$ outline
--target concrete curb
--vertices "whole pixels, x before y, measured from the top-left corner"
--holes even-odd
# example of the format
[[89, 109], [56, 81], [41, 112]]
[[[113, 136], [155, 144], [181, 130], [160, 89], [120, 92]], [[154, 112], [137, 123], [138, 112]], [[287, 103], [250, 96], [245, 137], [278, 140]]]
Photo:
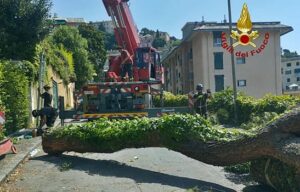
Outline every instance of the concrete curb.
[[6, 165], [7, 166], [2, 167], [0, 173], [0, 184], [4, 182], [7, 177], [19, 166], [19, 164], [27, 158], [31, 152], [32, 151], [40, 145], [42, 140], [40, 139], [42, 138], [38, 137], [31, 140], [34, 140], [32, 141], [27, 149], [28, 150], [20, 151], [16, 154], [13, 155], [13, 156]]
[[[0, 172], [0, 184], [2, 184], [13, 171], [30, 155], [30, 153], [41, 145], [42, 141], [41, 137], [35, 137], [37, 138], [33, 138], [30, 140], [26, 141], [28, 145], [23, 148], [23, 150], [19, 150], [18, 152], [18, 145], [16, 145], [18, 154], [12, 154], [12, 155], [8, 160], [4, 159], [2, 160], [6, 162], [3, 162], [5, 166], [1, 167]], [[53, 127], [58, 127], [60, 124], [60, 120], [55, 122], [55, 126]], [[0, 162], [1, 164], [1, 160]]]

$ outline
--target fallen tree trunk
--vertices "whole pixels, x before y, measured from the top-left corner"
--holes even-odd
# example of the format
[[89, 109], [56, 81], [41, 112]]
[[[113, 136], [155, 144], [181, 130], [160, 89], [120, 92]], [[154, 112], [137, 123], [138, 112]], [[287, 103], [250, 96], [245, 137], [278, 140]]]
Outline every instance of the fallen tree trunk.
[[[164, 133], [159, 128], [155, 129], [146, 129], [135, 137], [134, 132], [130, 133], [134, 135], [128, 135], [127, 139], [120, 136], [116, 136], [102, 137], [102, 142], [93, 142], [89, 137], [85, 140], [81, 140], [71, 135], [60, 137], [57, 135], [49, 133], [43, 136], [43, 148], [46, 153], [61, 153], [66, 151], [85, 152], [94, 152], [111, 153], [126, 148], [157, 147], [166, 147], [172, 150], [177, 151], [190, 157], [209, 164], [223, 166], [241, 163], [264, 157], [271, 157], [279, 160], [289, 165], [294, 166], [300, 173], [300, 108], [297, 108], [286, 114], [279, 119], [268, 125], [264, 128], [256, 135], [252, 137], [246, 137], [237, 139], [230, 141], [205, 141], [192, 137], [186, 137], [182, 139], [175, 138], [171, 133]], [[95, 135], [89, 136], [96, 141]], [[190, 131], [189, 128], [182, 130], [186, 132]], [[170, 131], [178, 131], [176, 128]]]

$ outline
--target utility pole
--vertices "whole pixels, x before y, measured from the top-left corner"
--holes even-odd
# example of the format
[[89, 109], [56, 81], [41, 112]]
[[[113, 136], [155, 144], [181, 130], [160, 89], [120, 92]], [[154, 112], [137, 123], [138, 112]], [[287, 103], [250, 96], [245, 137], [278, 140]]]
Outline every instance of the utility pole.
[[[43, 50], [40, 56], [40, 60], [39, 77], [39, 81], [38, 85], [39, 87], [39, 91], [41, 91], [43, 87], [44, 80], [45, 64], [45, 57], [44, 52]], [[38, 92], [37, 105], [37, 110], [40, 110], [41, 106], [41, 101], [39, 93]], [[39, 117], [37, 117], [36, 126], [37, 128], [39, 125]]]
[[[236, 74], [236, 70], [234, 58], [234, 48], [231, 54], [231, 59], [232, 71], [233, 89], [234, 94], [233, 96], [234, 114], [234, 120], [236, 124], [238, 120], [237, 109], [237, 87]], [[232, 24], [231, 7], [231, 2], [232, 1], [228, 0], [228, 5], [229, 23], [229, 35], [231, 34], [232, 28]], [[230, 45], [233, 49], [233, 41], [231, 35], [230, 38]]]

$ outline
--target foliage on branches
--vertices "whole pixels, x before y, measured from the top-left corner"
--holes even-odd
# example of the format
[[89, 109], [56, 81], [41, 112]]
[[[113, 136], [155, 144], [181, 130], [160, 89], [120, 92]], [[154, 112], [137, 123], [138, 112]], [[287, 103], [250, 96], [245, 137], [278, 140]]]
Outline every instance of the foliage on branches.
[[157, 49], [158, 48], [164, 47], [166, 45], [166, 41], [164, 39], [160, 38], [155, 38], [152, 44], [153, 47]]
[[104, 64], [106, 59], [106, 53], [104, 45], [104, 34], [102, 33], [98, 30], [92, 25], [86, 24], [81, 24], [78, 28], [79, 32], [83, 38], [87, 39], [88, 45], [88, 47], [89, 59], [94, 66], [94, 70], [95, 69], [98, 76], [98, 78], [100, 78], [100, 74], [103, 69]]
[[37, 43], [48, 33], [48, 28], [44, 25], [46, 25], [46, 19], [48, 18], [51, 5], [51, 0], [36, 0], [32, 1], [26, 0], [2, 0], [0, 3], [0, 20], [1, 24], [0, 27], [0, 59], [26, 60], [33, 61], [35, 53], [35, 48]]
[[74, 69], [74, 64], [73, 57], [72, 53], [66, 50], [62, 44], [58, 45], [53, 44], [51, 37], [46, 38], [37, 48], [36, 63], [40, 64], [40, 58], [43, 53], [47, 61], [46, 62], [47, 64], [52, 66], [52, 67], [58, 74], [65, 84], [67, 84], [76, 79], [76, 77]]
[[[261, 99], [255, 100], [254, 98], [247, 96], [240, 92], [239, 91], [237, 100], [237, 104], [238, 124], [246, 123], [250, 121], [253, 116], [262, 116], [266, 112], [273, 112], [278, 114], [282, 113], [300, 103], [300, 99], [299, 98], [287, 95], [278, 96], [268, 95]], [[226, 90], [214, 94], [213, 98], [208, 103], [208, 108], [211, 113], [216, 113], [219, 117], [220, 123], [225, 124], [234, 124], [233, 93], [232, 89], [226, 89]], [[223, 118], [225, 113], [228, 115], [227, 118]]]
[[29, 109], [28, 91], [29, 83], [28, 78], [27, 78], [23, 68], [22, 62], [2, 61], [1, 60], [0, 64], [2, 72], [0, 78], [0, 99], [5, 109], [6, 115], [6, 119], [5, 128], [8, 133], [10, 133], [28, 126], [28, 122], [29, 114], [28, 108]]
[[[218, 141], [228, 141], [241, 138], [241, 136], [249, 137], [253, 135], [251, 132], [241, 131], [234, 129], [224, 129], [212, 126], [210, 122], [198, 115], [171, 115], [158, 118], [144, 118], [129, 120], [115, 120], [101, 119], [81, 125], [71, 125], [55, 130], [50, 134], [58, 138], [63, 138], [67, 139], [70, 138], [75, 139], [83, 143], [88, 143], [104, 149], [109, 149], [116, 150], [123, 149], [124, 146], [131, 146], [131, 144], [135, 144], [138, 146], [145, 146], [143, 142], [147, 140], [150, 132], [154, 134], [157, 132], [166, 147], [170, 147], [187, 140], [194, 140], [206, 142], [211, 140]], [[153, 139], [157, 139], [155, 135], [153, 135]]]
[[78, 29], [71, 27], [65, 26], [61, 26], [63, 27], [56, 28], [51, 37], [50, 41], [54, 46], [59, 47], [63, 46], [68, 52], [72, 53], [74, 62], [74, 67], [77, 80], [76, 83], [76, 89], [80, 89], [84, 84], [93, 79], [94, 70], [93, 66], [89, 60], [88, 55], [89, 57], [88, 50], [88, 43], [86, 39], [81, 36], [78, 30]]

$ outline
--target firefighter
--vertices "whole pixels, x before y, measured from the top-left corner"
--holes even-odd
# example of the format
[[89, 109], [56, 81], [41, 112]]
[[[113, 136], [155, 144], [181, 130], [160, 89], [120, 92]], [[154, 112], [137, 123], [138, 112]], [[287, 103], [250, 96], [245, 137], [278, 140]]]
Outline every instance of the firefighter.
[[208, 89], [206, 93], [204, 92], [203, 91], [203, 86], [202, 84], [198, 84], [196, 87], [197, 92], [195, 93], [194, 98], [194, 106], [196, 113], [200, 114], [201, 115], [206, 118], [207, 118], [207, 100], [211, 97], [211, 93], [209, 89]]
[[49, 91], [51, 87], [49, 85], [45, 85], [44, 88], [45, 92], [42, 94], [41, 95], [40, 88], [38, 88], [38, 95], [43, 98], [44, 102], [44, 107], [51, 107], [52, 100], [52, 96], [49, 92]]
[[35, 117], [39, 117], [40, 115], [40, 122], [39, 126], [37, 130], [37, 134], [40, 135], [43, 133], [43, 129], [42, 129], [45, 124], [46, 124], [48, 128], [54, 126], [54, 123], [58, 115], [57, 111], [58, 110], [52, 107], [45, 107], [40, 110], [33, 110], [32, 112], [32, 116]]
[[122, 80], [125, 80], [126, 78], [126, 72], [130, 81], [133, 77], [132, 67], [133, 65], [133, 60], [128, 51], [124, 49], [119, 49], [119, 50], [121, 54], [121, 74]]

